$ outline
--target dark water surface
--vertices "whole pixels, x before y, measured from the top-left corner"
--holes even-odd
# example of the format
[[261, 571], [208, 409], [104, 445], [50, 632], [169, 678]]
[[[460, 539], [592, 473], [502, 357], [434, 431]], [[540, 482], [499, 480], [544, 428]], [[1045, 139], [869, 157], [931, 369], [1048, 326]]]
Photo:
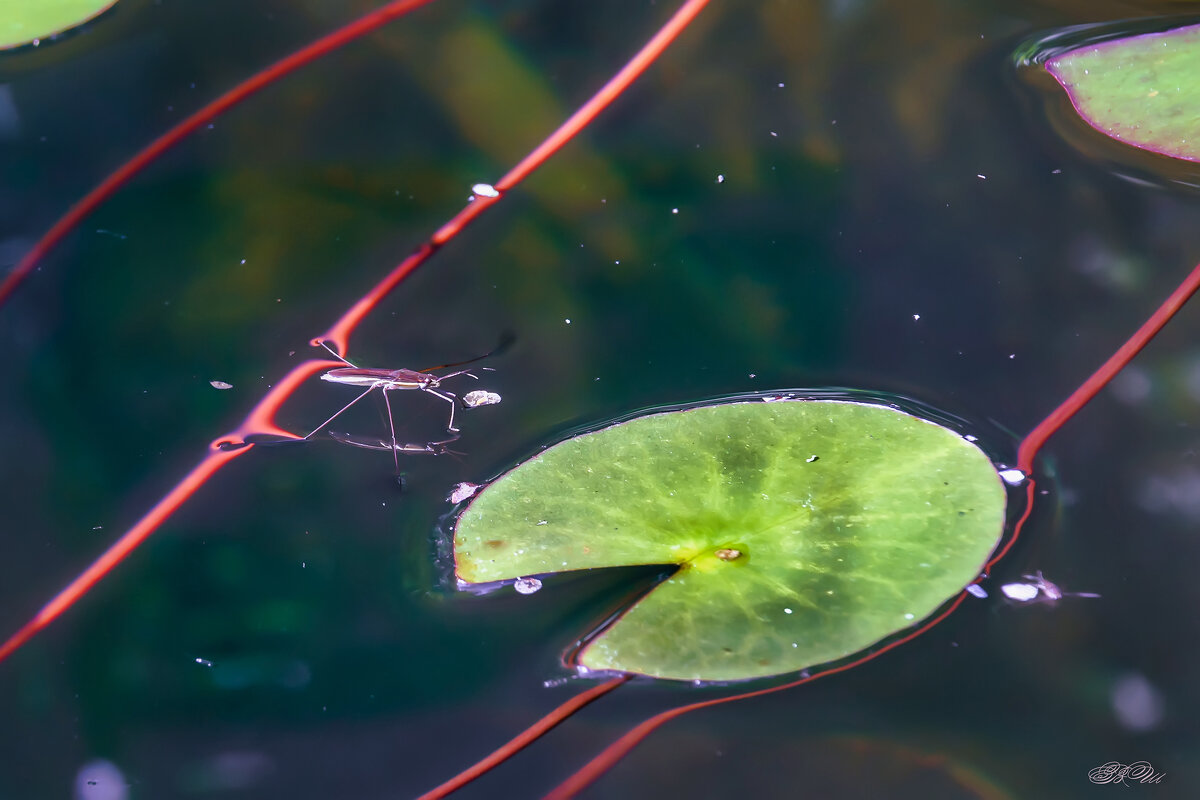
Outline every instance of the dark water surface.
[[[907, 395], [973, 421], [982, 433], [1027, 432], [1123, 341], [1200, 258], [1200, 168], [1139, 156], [1074, 122], [1050, 78], [1012, 59], [1021, 44], [1078, 25], [1189, 10], [1187, 2], [800, 1], [712, 5], [657, 66], [590, 129], [396, 291], [352, 339], [351, 356], [369, 365], [420, 368], [488, 351], [507, 330], [518, 337], [485, 381], [505, 402], [464, 414], [460, 457], [408, 457], [406, 492], [391, 484], [391, 457], [329, 441], [258, 450], [234, 462], [95, 592], [0, 668], [0, 800], [70, 797], [81, 768], [99, 758], [121, 770], [131, 798], [409, 798], [441, 782], [589, 683], [544, 686], [567, 675], [558, 657], [648, 578], [614, 572], [553, 578], [536, 596], [457, 594], [437, 542], [449, 486], [488, 478], [567, 430], [652, 406], [781, 387], [845, 386]], [[166, 491], [354, 299], [463, 205], [472, 183], [495, 180], [608, 77], [675, 8], [671, 2], [465, 3], [443, 0], [267, 89], [143, 173], [62, 244], [0, 314], [0, 637], [17, 628]], [[1188, 308], [1118, 381], [1049, 442], [1042, 467], [1056, 475], [1024, 540], [996, 573], [1002, 582], [1037, 569], [1066, 588], [1104, 596], [1027, 609], [974, 598], [933, 632], [865, 666], [783, 694], [697, 713], [670, 723], [585, 794], [589, 797], [1035, 798], [1200, 796], [1198, 582], [1200, 511], [1200, 308]], [[0, 56], [0, 260], [9, 265], [76, 199], [153, 137], [233, 83], [377, 3], [123, 0], [114, 12], [63, 41]], [[649, 713], [723, 691], [640, 681], [617, 690], [460, 796], [536, 798]], [[284, 408], [279, 421], [303, 433], [351, 398], [352, 390], [315, 381]], [[1089, 784], [1090, 768], [1142, 759], [1166, 775], [1160, 784], [1123, 789]], [[402, 396], [402, 439], [436, 434], [445, 403]], [[380, 431], [376, 410], [365, 406], [342, 429]]]

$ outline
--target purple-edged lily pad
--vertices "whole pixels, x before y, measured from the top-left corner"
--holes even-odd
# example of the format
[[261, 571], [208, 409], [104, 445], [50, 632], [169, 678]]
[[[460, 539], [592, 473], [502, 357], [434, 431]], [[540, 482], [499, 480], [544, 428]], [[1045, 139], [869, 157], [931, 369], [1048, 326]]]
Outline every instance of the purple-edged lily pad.
[[1048, 61], [1046, 67], [1065, 89], [1079, 115], [1092, 126], [1110, 137], [1137, 147], [1182, 159], [1200, 161], [1200, 24], [1164, 32], [1133, 36], [1090, 45], [1070, 51]]
[[0, 0], [0, 50], [36, 43], [88, 21], [114, 5], [118, 0]]

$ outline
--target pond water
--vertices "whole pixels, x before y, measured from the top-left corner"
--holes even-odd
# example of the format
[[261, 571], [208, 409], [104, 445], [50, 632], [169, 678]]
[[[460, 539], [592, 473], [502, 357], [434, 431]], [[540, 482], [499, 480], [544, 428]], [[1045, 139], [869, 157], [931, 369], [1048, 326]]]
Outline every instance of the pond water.
[[[390, 455], [319, 440], [256, 450], [227, 467], [98, 589], [0, 668], [0, 799], [70, 797], [85, 766], [102, 758], [121, 772], [131, 798], [410, 798], [452, 776], [589, 683], [569, 678], [560, 655], [658, 573], [655, 569], [552, 577], [536, 595], [456, 593], [444, 554], [445, 496], [458, 481], [482, 482], [569, 431], [651, 407], [776, 388], [849, 387], [908, 396], [970, 421], [1005, 453], [1109, 355], [1200, 258], [1200, 167], [1136, 155], [1076, 123], [1052, 79], [1012, 57], [1020, 45], [1074, 26], [1180, 11], [1178, 2], [831, 0], [712, 5], [657, 65], [588, 130], [394, 292], [351, 339], [350, 357], [370, 366], [419, 368], [470, 358], [515, 335], [481, 383], [504, 402], [464, 412], [456, 456], [406, 455], [404, 491], [395, 486]], [[473, 184], [497, 179], [591, 93], [675, 10], [658, 2], [462, 4], [443, 0], [268, 88], [171, 152], [85, 221], [1, 311], [0, 638], [15, 630], [126, 529], [285, 373], [344, 309], [463, 205]], [[1145, 796], [1198, 796], [1195, 563], [1200, 555], [1200, 309], [1188, 307], [1122, 377], [1049, 442], [1041, 468], [1055, 479], [993, 585], [1039, 570], [1065, 589], [1102, 594], [1024, 609], [973, 598], [934, 631], [864, 666], [779, 695], [695, 713], [669, 723], [584, 795], [590, 797], [1093, 797], [1090, 768], [1144, 759], [1166, 775]], [[122, 0], [114, 12], [64, 40], [0, 56], [0, 262], [7, 267], [78, 198], [154, 136], [247, 75], [378, 3], [269, 0], [193, 3]], [[640, 681], [612, 693], [459, 796], [538, 798], [625, 730], [658, 710], [728, 691]], [[313, 380], [281, 413], [279, 422], [303, 434], [351, 398], [354, 390]], [[400, 438], [418, 443], [436, 436], [446, 404], [410, 391], [396, 398]], [[385, 430], [367, 402], [338, 423], [357, 435]]]

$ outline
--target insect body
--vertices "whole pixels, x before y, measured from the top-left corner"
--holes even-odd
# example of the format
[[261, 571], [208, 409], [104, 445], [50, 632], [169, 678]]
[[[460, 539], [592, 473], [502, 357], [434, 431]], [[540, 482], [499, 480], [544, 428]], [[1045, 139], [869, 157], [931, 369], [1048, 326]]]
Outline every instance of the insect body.
[[403, 452], [437, 452], [423, 446], [418, 450], [412, 445], [403, 445], [398, 443], [389, 395], [391, 391], [406, 390], [422, 391], [449, 402], [450, 408], [447, 431], [456, 435], [459, 429], [454, 426], [455, 410], [457, 395], [442, 387], [442, 382], [450, 378], [464, 375], [474, 379], [479, 378], [466, 369], [440, 375], [434, 374], [430, 371], [421, 371], [404, 368], [390, 370], [379, 368], [365, 368], [356, 366], [327, 346], [323, 344], [334, 356], [348, 365], [330, 370], [321, 376], [322, 380], [351, 386], [366, 387], [361, 393], [304, 437], [308, 439], [328, 425], [352, 406], [377, 389], [381, 390], [386, 405], [391, 437], [390, 447], [385, 441], [380, 443], [383, 449], [392, 449], [397, 474], [399, 470], [398, 453]]

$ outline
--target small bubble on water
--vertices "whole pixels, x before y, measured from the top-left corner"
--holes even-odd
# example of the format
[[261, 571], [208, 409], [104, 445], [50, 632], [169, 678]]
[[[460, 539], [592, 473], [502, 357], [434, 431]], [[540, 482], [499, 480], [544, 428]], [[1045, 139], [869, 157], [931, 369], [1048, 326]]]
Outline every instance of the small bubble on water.
[[227, 382], [219, 380], [213, 380], [209, 382], [212, 387], [219, 390], [228, 390], [233, 388], [233, 385]]
[[519, 578], [512, 584], [517, 593], [525, 595], [533, 594], [542, 588], [542, 582], [536, 578]]
[[194, 659], [194, 663], [207, 667], [212, 667], [214, 663], [210, 660], [198, 657]]
[[500, 193], [494, 186], [486, 183], [477, 183], [472, 186], [472, 193], [477, 196], [490, 198], [499, 197]]

